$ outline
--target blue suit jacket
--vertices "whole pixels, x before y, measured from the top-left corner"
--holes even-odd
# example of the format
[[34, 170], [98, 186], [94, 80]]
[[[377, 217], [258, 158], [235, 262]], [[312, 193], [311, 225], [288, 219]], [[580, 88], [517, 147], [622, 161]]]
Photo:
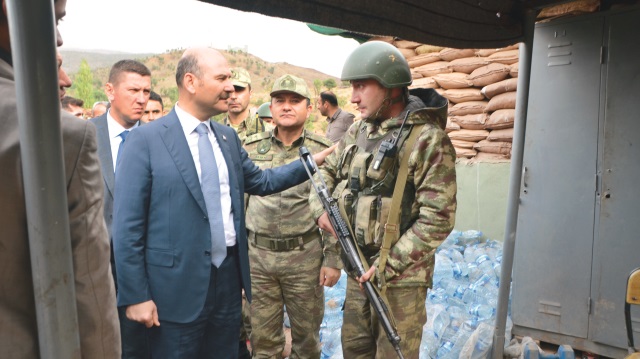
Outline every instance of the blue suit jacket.
[[[153, 300], [157, 306], [160, 319], [180, 323], [192, 322], [202, 310], [207, 294], [212, 263], [209, 253], [211, 248], [209, 222], [204, 200], [194, 162], [177, 115], [174, 110], [169, 114], [130, 133], [121, 154], [122, 158], [117, 167], [115, 183], [116, 193], [114, 208], [113, 238], [118, 280], [118, 306], [125, 306]], [[231, 128], [212, 122], [213, 131], [222, 150], [229, 171], [230, 189], [242, 284], [247, 297], [251, 297], [247, 238], [245, 226], [243, 194], [266, 195], [280, 191], [303, 182], [308, 176], [299, 160], [276, 169], [262, 171], [248, 158], [235, 131]]]

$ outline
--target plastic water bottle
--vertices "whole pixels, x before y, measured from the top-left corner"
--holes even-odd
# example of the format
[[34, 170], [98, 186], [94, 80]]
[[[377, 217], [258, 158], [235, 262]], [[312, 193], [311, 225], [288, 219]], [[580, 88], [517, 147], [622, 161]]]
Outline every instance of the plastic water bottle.
[[474, 333], [476, 339], [470, 359], [482, 359], [486, 358], [491, 348], [492, 344], [494, 329], [492, 325], [485, 323], [481, 323], [478, 327]]
[[443, 280], [452, 279], [453, 277], [453, 269], [452, 267], [453, 263], [449, 257], [438, 252], [435, 256], [435, 266], [433, 276], [433, 281], [434, 285], [438, 283]]
[[495, 272], [494, 272], [492, 260], [488, 254], [481, 254], [476, 258], [476, 262], [478, 267], [482, 273], [492, 278], [495, 277]]
[[423, 331], [420, 349], [420, 359], [427, 359], [434, 358], [439, 346], [440, 339], [433, 330], [429, 329], [428, 330], [425, 324]]
[[442, 343], [437, 352], [436, 357], [436, 358], [443, 359], [451, 359], [455, 358], [454, 354], [451, 353], [454, 347], [454, 342], [447, 340]]
[[322, 343], [321, 359], [330, 359], [339, 348], [341, 353], [342, 350], [341, 347], [341, 330], [342, 329], [338, 328], [331, 331], [331, 332]]
[[478, 321], [484, 321], [492, 318], [495, 314], [495, 309], [489, 306], [490, 305], [481, 304], [478, 304], [471, 306], [468, 313], [476, 317]]

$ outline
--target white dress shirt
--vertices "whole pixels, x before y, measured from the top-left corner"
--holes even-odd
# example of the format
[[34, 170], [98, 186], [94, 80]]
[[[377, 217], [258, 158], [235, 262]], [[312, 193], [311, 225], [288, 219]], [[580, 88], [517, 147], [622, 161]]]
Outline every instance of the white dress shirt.
[[[118, 150], [123, 138], [119, 137], [122, 132], [127, 130], [114, 119], [111, 115], [109, 110], [107, 113], [107, 126], [108, 130], [111, 149], [112, 158], [112, 162], [114, 169], [114, 174], [115, 172]], [[138, 126], [140, 122], [137, 122], [130, 130], [132, 130]]]
[[[236, 244], [236, 235], [231, 207], [230, 186], [228, 168], [219, 144], [211, 128], [210, 120], [203, 122], [207, 125], [208, 131], [208, 136], [212, 146], [217, 165], [220, 185], [221, 205], [226, 243], [227, 246], [232, 246]], [[199, 180], [201, 181], [201, 169], [198, 146], [198, 140], [199, 136], [195, 129], [202, 122], [179, 107], [178, 103], [175, 104], [175, 110], [185, 135], [192, 156]]]

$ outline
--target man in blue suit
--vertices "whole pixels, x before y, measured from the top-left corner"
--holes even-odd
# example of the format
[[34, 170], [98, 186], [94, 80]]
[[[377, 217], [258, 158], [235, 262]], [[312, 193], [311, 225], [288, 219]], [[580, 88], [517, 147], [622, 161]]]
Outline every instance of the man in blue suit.
[[[224, 103], [234, 89], [228, 64], [222, 54], [212, 49], [188, 49], [179, 62], [176, 74], [179, 96], [176, 106], [167, 116], [132, 131], [127, 139], [116, 172], [116, 192], [113, 228], [114, 247], [118, 279], [118, 305], [126, 307], [127, 318], [150, 326], [150, 343], [153, 357], [172, 358], [237, 358], [241, 307], [241, 289], [251, 299], [251, 294], [243, 199], [243, 194], [265, 195], [281, 191], [304, 181], [308, 176], [299, 161], [279, 168], [262, 171], [249, 159], [233, 129], [210, 121], [211, 117], [226, 110]], [[320, 163], [327, 153], [322, 153], [315, 160]]]

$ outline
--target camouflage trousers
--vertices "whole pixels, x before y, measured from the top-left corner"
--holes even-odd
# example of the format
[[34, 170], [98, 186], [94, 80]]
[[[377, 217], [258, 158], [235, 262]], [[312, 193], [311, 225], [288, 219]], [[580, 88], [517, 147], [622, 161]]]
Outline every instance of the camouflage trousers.
[[251, 305], [251, 341], [253, 348], [253, 358], [281, 358], [285, 343], [283, 328], [284, 313], [283, 306], [285, 306], [290, 320], [292, 341], [291, 359], [304, 358], [318, 359], [320, 355], [319, 328], [324, 314], [324, 288], [319, 283], [319, 275], [323, 257], [319, 233], [318, 239], [305, 244], [303, 249], [300, 248], [288, 251], [273, 251], [257, 247], [250, 243], [249, 254], [251, 269], [252, 300]]
[[[355, 359], [388, 359], [397, 358], [396, 351], [388, 340], [383, 328], [378, 322], [378, 318], [365, 293], [361, 290], [356, 280], [349, 276], [347, 280], [347, 288], [344, 311], [344, 315], [341, 338], [344, 358]], [[390, 310], [394, 317], [398, 332], [401, 338], [400, 346], [405, 359], [418, 359], [423, 327], [427, 320], [425, 304], [427, 287], [393, 287], [387, 289], [386, 294]]]

